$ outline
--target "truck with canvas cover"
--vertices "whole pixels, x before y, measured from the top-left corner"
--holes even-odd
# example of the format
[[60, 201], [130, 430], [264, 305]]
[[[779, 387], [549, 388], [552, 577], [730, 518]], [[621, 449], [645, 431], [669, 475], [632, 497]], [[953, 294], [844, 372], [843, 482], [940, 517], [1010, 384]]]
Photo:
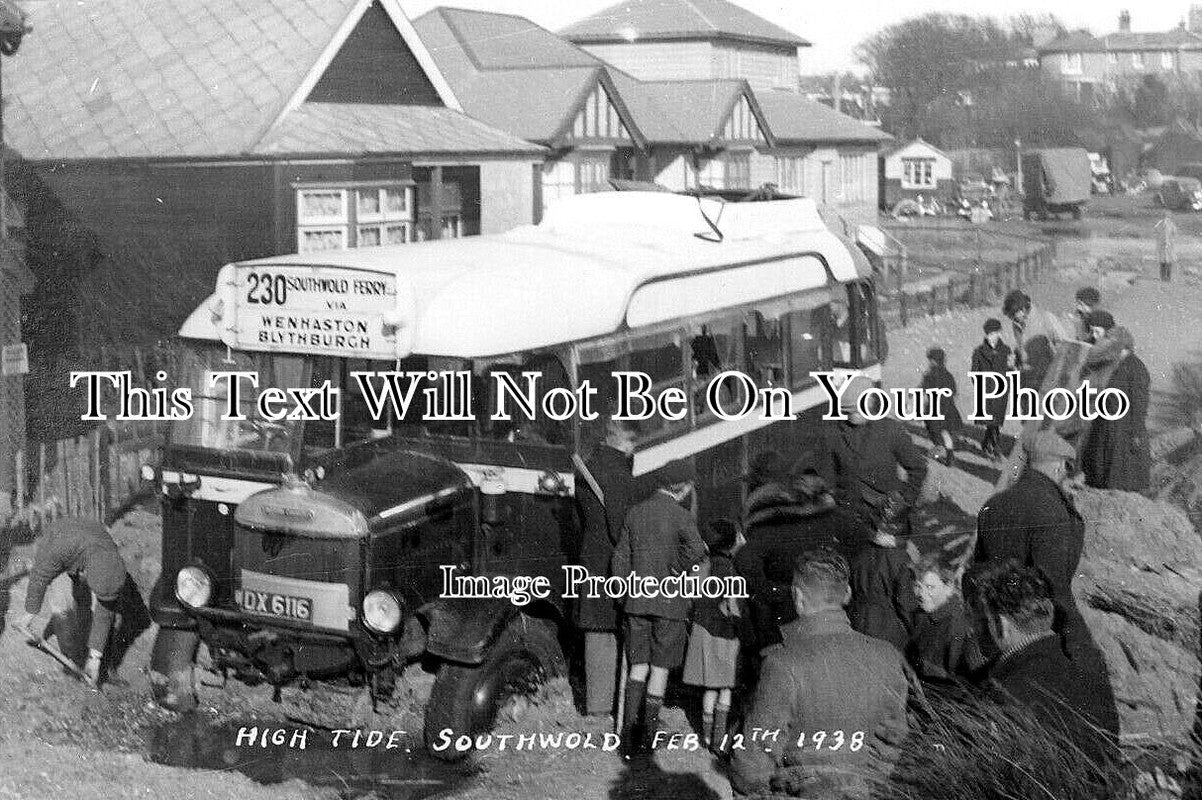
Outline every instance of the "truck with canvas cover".
[[1070, 213], [1076, 219], [1080, 219], [1083, 209], [1091, 194], [1092, 174], [1089, 154], [1082, 148], [1050, 148], [1026, 151], [1022, 155], [1023, 189], [1024, 194], [1023, 207], [1025, 219], [1037, 218], [1046, 219], [1055, 214]]

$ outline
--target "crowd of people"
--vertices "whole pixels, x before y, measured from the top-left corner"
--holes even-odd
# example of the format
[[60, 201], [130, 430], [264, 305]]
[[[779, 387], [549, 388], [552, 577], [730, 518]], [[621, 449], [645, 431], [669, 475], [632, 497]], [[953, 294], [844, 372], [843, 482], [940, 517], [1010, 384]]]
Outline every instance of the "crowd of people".
[[[1099, 767], [1117, 755], [1118, 717], [1105, 661], [1076, 605], [1071, 588], [1084, 543], [1084, 524], [1071, 496], [1077, 485], [1142, 491], [1149, 485], [1145, 425], [1148, 377], [1129, 334], [1100, 305], [1096, 290], [1078, 291], [1075, 332], [1019, 291], [1006, 296], [1003, 311], [1011, 326], [990, 318], [971, 365], [977, 370], [1019, 371], [1023, 385], [1043, 385], [1061, 342], [1076, 340], [1088, 348], [1073, 379], [1123, 388], [1131, 399], [1131, 413], [1122, 420], [1035, 427], [1016, 440], [1022, 456], [1018, 478], [988, 500], [979, 513], [971, 558], [956, 565], [920, 551], [913, 536], [912, 514], [930, 463], [899, 421], [869, 420], [860, 413], [857, 402], [873, 383], [856, 375], [840, 400], [847, 420], [823, 422], [822, 447], [799, 456], [768, 450], [751, 459], [741, 517], [696, 526], [693, 467], [681, 460], [641, 478], [631, 478], [630, 459], [637, 430], [629, 424], [610, 420], [608, 437], [585, 467], [594, 491], [581, 493], [586, 549], [592, 569], [645, 572], [659, 577], [696, 567], [745, 579], [748, 596], [693, 602], [587, 600], [576, 615], [591, 641], [585, 666], [588, 713], [614, 714], [628, 757], [646, 753], [653, 742], [670, 674], [683, 666], [682, 682], [700, 690], [700, 739], [728, 762], [736, 793], [829, 797], [864, 797], [894, 766], [921, 704], [933, 697], [981, 701], [1021, 710]], [[928, 427], [935, 460], [949, 461], [965, 431], [955, 411]], [[931, 348], [923, 386], [956, 388], [942, 348]], [[983, 454], [1001, 455], [1004, 407], [984, 421]], [[782, 731], [768, 747], [751, 744], [751, 731]]]

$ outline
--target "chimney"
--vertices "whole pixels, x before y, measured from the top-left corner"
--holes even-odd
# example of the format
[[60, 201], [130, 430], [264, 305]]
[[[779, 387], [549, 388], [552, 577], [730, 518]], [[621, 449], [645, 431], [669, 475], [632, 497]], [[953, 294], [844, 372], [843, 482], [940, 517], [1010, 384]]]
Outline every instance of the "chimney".
[[1191, 32], [1202, 33], [1202, 5], [1195, 4], [1190, 6], [1188, 22], [1188, 28]]
[[832, 94], [833, 98], [833, 109], [837, 112], [842, 112], [842, 72], [836, 72], [833, 82]]
[[1125, 9], [1120, 12], [1118, 21], [1119, 25], [1119, 32], [1130, 32], [1131, 28], [1131, 17], [1128, 10]]

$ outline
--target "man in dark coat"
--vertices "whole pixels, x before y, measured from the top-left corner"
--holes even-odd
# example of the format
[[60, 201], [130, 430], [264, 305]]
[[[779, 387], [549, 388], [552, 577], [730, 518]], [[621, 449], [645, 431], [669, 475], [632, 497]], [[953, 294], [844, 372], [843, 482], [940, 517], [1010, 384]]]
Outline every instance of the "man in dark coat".
[[[94, 687], [100, 682], [102, 663], [118, 618], [122, 617], [121, 634], [128, 642], [114, 644], [128, 646], [149, 624], [149, 618], [142, 600], [130, 578], [115, 543], [101, 521], [66, 516], [52, 522], [46, 528], [36, 550], [28, 584], [24, 615], [16, 624], [16, 629], [32, 642], [40, 641], [54, 630], [62, 630], [67, 616], [81, 603], [91, 604], [92, 595], [96, 597], [87, 644], [88, 653], [83, 672]], [[55, 621], [40, 635], [32, 633], [32, 625], [43, 606], [49, 590]], [[64, 582], [55, 580], [68, 575], [71, 587]], [[66, 645], [59, 637], [60, 650]], [[114, 656], [119, 661], [121, 652]]]
[[1101, 299], [1098, 290], [1093, 287], [1088, 286], [1078, 289], [1075, 295], [1075, 326], [1074, 335], [1077, 340], [1087, 342], [1092, 342], [1092, 334], [1089, 323], [1089, 315], [1100, 306]]
[[[838, 507], [824, 480], [815, 473], [807, 471], [793, 479], [782, 474], [770, 483], [760, 483], [747, 496], [744, 515], [747, 542], [736, 554], [734, 564], [736, 572], [746, 580], [756, 638], [753, 646], [758, 649], [781, 641], [780, 625], [794, 621], [795, 615], [790, 589], [794, 564], [799, 556], [806, 551], [824, 548], [834, 549], [849, 558], [866, 543], [868, 533], [854, 516]], [[764, 470], [758, 458], [749, 477], [754, 482]]]
[[[910, 534], [910, 509], [917, 499], [928, 470], [926, 459], [903, 427], [895, 419], [867, 420], [857, 408], [860, 397], [873, 385], [865, 376], [854, 376], [839, 402], [849, 420], [832, 424], [826, 432], [828, 467], [835, 477], [835, 496], [838, 503], [858, 519], [873, 538], [871, 543], [861, 548], [851, 563], [852, 602], [849, 610], [854, 629], [904, 648], [910, 629], [912, 612], [916, 605], [908, 570], [910, 561], [900, 538]], [[907, 476], [904, 482], [898, 475], [899, 465]]]
[[[850, 596], [847, 561], [828, 550], [807, 553], [798, 561], [791, 589], [798, 619], [785, 628], [784, 643], [769, 649], [744, 725], [745, 748], [733, 751], [731, 782], [736, 793], [758, 795], [771, 793], [810, 798], [866, 798], [887, 775], [907, 734], [906, 708], [909, 686], [901, 653], [884, 643], [853, 631], [843, 608]], [[751, 731], [780, 731], [773, 739], [752, 739]]]
[[[876, 529], [892, 514], [901, 528], [908, 530], [909, 510], [919, 495], [928, 470], [926, 459], [899, 422], [893, 419], [869, 420], [857, 410], [858, 401], [873, 384], [865, 375], [855, 375], [841, 396], [840, 407], [849, 419], [830, 424], [824, 428], [826, 473], [833, 477], [834, 496], [839, 505], [853, 514], [870, 529]], [[899, 465], [906, 474], [904, 482], [898, 475]]]
[[[695, 472], [691, 461], [680, 460], [668, 463], [655, 473], [660, 488], [648, 498], [630, 509], [613, 555], [611, 575], [625, 577], [632, 573], [639, 578], [650, 577], [662, 579], [688, 572], [705, 557], [706, 549], [693, 517], [683, 504], [692, 496]], [[631, 596], [623, 601], [625, 646], [630, 667], [628, 675], [622, 725], [622, 741], [627, 748], [634, 745], [633, 736], [641, 711], [646, 733], [645, 747], [653, 738], [657, 728], [669, 671], [682, 664], [687, 636], [686, 622], [690, 605], [688, 598]]]
[[[594, 575], [606, 575], [629, 508], [651, 493], [646, 480], [632, 478], [632, 456], [637, 430], [635, 423], [610, 419], [607, 424], [606, 437], [597, 447], [583, 466], [577, 469], [576, 496], [582, 524], [581, 546], [578, 563]], [[586, 595], [579, 598], [573, 609], [573, 622], [585, 635], [586, 714], [597, 715], [612, 714], [616, 693], [616, 677], [618, 672], [617, 641], [617, 609], [613, 599], [605, 596], [594, 598]]]
[[1093, 639], [1072, 595], [1072, 581], [1079, 563], [1084, 542], [1084, 522], [1071, 500], [1060, 488], [1067, 475], [1067, 462], [1075, 456], [1072, 447], [1049, 428], [1037, 434], [1027, 445], [1028, 465], [1014, 485], [990, 498], [978, 514], [975, 558], [978, 563], [996, 563], [1011, 559], [1024, 566], [1039, 568], [1050, 583], [1055, 610], [1055, 629], [1067, 656], [1104, 685], [1099, 691], [1109, 691], [1104, 659]]
[[1117, 756], [1119, 726], [1112, 688], [1104, 667], [1100, 673], [1084, 669], [1081, 663], [1066, 657], [1052, 629], [1055, 605], [1052, 585], [1040, 570], [1009, 560], [989, 564], [970, 572], [965, 581], [966, 593], [980, 637], [990, 641], [999, 655], [988, 671], [988, 686], [1000, 700], [1030, 712], [1043, 727], [1065, 738], [1090, 761], [1082, 767], [1102, 767]]
[[1096, 419], [1088, 422], [1082, 435], [1079, 451], [1080, 464], [1088, 486], [1096, 488], [1141, 492], [1147, 490], [1150, 483], [1150, 451], [1146, 425], [1149, 398], [1150, 378], [1146, 365], [1134, 354], [1134, 339], [1125, 327], [1117, 326], [1110, 329], [1102, 343], [1094, 348], [1110, 354], [1114, 360], [1104, 386], [1091, 381], [1095, 388], [1114, 388], [1124, 393], [1131, 403], [1127, 414], [1117, 420]]

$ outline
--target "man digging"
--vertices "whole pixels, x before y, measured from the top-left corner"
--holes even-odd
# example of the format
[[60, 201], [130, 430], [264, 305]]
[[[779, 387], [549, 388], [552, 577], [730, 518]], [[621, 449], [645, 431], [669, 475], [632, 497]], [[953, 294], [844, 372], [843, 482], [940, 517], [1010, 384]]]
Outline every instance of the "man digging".
[[[106, 527], [99, 521], [67, 517], [48, 524], [37, 548], [29, 579], [24, 614], [16, 623], [16, 630], [32, 644], [40, 646], [52, 632], [56, 635], [60, 650], [66, 650], [63, 632], [70, 629], [69, 618], [73, 611], [93, 596], [90, 633], [87, 640], [88, 654], [83, 670], [90, 687], [99, 687], [102, 674], [102, 662], [119, 614], [125, 617], [120, 638], [130, 641], [145, 628], [149, 618], [117, 548]], [[50, 597], [52, 620], [40, 634], [35, 634], [32, 627], [48, 593]]]

